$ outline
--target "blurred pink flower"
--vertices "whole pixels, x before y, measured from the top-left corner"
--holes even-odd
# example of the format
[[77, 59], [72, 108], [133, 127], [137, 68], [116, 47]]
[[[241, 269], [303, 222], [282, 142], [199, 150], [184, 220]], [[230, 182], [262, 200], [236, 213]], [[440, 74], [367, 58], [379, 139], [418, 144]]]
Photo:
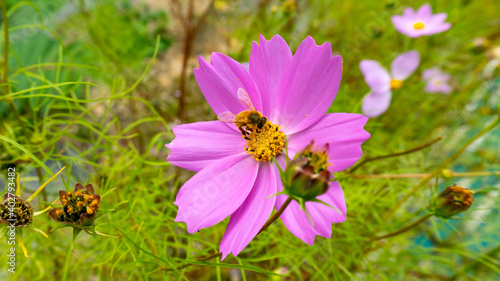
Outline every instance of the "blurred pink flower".
[[431, 68], [423, 71], [422, 76], [423, 81], [426, 82], [425, 91], [428, 93], [436, 93], [449, 94], [452, 89], [448, 83], [451, 78], [450, 74], [443, 72], [439, 69], [435, 68]]
[[376, 61], [372, 60], [364, 60], [360, 62], [360, 69], [371, 91], [363, 98], [362, 105], [362, 111], [365, 116], [370, 117], [377, 117], [386, 111], [390, 105], [392, 94], [391, 90], [395, 90], [401, 88], [404, 80], [408, 77], [418, 68], [420, 61], [420, 56], [418, 52], [413, 50], [404, 53], [395, 58], [391, 64], [391, 74]]
[[445, 13], [432, 14], [432, 7], [428, 4], [424, 4], [416, 11], [409, 7], [404, 9], [403, 15], [395, 15], [392, 17], [392, 21], [397, 31], [411, 37], [418, 37], [426, 35], [431, 35], [445, 31], [451, 28], [451, 24], [445, 22], [447, 14]]
[[244, 62], [240, 64], [242, 64], [242, 65], [245, 69], [245, 70], [249, 71], [249, 62]]
[[[214, 225], [231, 216], [220, 247], [223, 259], [230, 253], [237, 255], [257, 234], [275, 208], [279, 209], [286, 199], [284, 195], [269, 197], [283, 189], [276, 160], [283, 169], [286, 163], [286, 153], [273, 142], [275, 161], [258, 161], [255, 153], [246, 150], [254, 138], [260, 138], [262, 147], [271, 144], [272, 138], [267, 139], [265, 134], [278, 137], [286, 136], [289, 158], [293, 157], [313, 140], [319, 146], [329, 143], [330, 148], [329, 159], [331, 172], [342, 171], [354, 164], [362, 155], [361, 144], [371, 136], [362, 128], [368, 119], [359, 114], [337, 113], [326, 113], [333, 101], [339, 88], [342, 69], [342, 60], [340, 56], [333, 56], [329, 42], [319, 46], [308, 36], [300, 45], [294, 56], [284, 40], [278, 34], [268, 41], [261, 35], [259, 46], [255, 41], [252, 47], [248, 72], [242, 65], [226, 55], [213, 52], [209, 63], [199, 56], [199, 68], [194, 69], [195, 77], [207, 101], [217, 115], [224, 115], [228, 111], [235, 115], [249, 109], [241, 100], [240, 93], [245, 89], [256, 110], [269, 119], [267, 124], [259, 134], [246, 135], [251, 140], [245, 140], [235, 124], [218, 121], [211, 121], [180, 125], [173, 128], [175, 138], [167, 147], [172, 151], [166, 160], [175, 165], [198, 173], [185, 183], [180, 190], [174, 203], [179, 207], [175, 221], [185, 221], [189, 234]], [[342, 222], [346, 219], [346, 207], [343, 192], [338, 182], [332, 181], [329, 190], [318, 198], [338, 208], [344, 215], [320, 203], [306, 202], [306, 208], [315, 222], [314, 227], [297, 202], [293, 201], [280, 217], [287, 228], [296, 236], [309, 244], [313, 244], [316, 235], [331, 237], [331, 224]]]

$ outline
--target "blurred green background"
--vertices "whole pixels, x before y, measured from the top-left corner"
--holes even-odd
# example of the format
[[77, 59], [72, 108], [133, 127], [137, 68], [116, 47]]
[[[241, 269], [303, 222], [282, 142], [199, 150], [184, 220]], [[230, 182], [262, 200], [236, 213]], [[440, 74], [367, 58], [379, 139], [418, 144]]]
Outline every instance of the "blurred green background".
[[[168, 269], [217, 251], [228, 220], [192, 235], [188, 234], [183, 223], [173, 222], [177, 209], [173, 204], [177, 190], [193, 173], [172, 166], [165, 161], [169, 151], [163, 146], [174, 138], [171, 128], [178, 124], [217, 119], [197, 86], [192, 71], [199, 55], [208, 59], [212, 52], [222, 52], [241, 62], [248, 62], [252, 43], [262, 34], [268, 39], [279, 33], [294, 51], [306, 36], [312, 36], [319, 45], [327, 41], [344, 60], [342, 85], [329, 112], [360, 112], [361, 99], [369, 90], [359, 70], [359, 61], [372, 58], [387, 67], [398, 54], [413, 49], [419, 50], [422, 59], [420, 67], [393, 96], [392, 104], [384, 115], [369, 120], [365, 129], [373, 135], [363, 146], [364, 155], [372, 157], [408, 150], [443, 136], [442, 141], [415, 153], [369, 163], [356, 171], [357, 175], [429, 174], [462, 148], [460, 156], [444, 167], [459, 173], [500, 172], [500, 131], [498, 127], [469, 143], [474, 136], [498, 118], [500, 95], [500, 3], [495, 0], [430, 1], [434, 12], [446, 12], [452, 27], [449, 31], [429, 37], [409, 38], [395, 31], [390, 18], [408, 6], [416, 8], [427, 2], [372, 0], [363, 1], [293, 0], [212, 1], [194, 0], [76, 0], [72, 1], [54, 0], [18, 1], [5, 0], [5, 14], [8, 18], [8, 62], [2, 55], [1, 62], [7, 69], [0, 98], [0, 136], [1, 192], [5, 192], [7, 167], [15, 166], [20, 175], [23, 199], [28, 197], [51, 175], [36, 163], [27, 151], [47, 165], [53, 173], [67, 165], [63, 181], [54, 181], [31, 203], [36, 210], [43, 209], [57, 198], [59, 190], [72, 189], [76, 182], [92, 183], [101, 199], [102, 216], [96, 222], [96, 230], [119, 238], [80, 234], [67, 260], [72, 232], [67, 228], [52, 231], [58, 225], [45, 214], [34, 218], [33, 225], [47, 233], [48, 238], [26, 226], [20, 233], [28, 251], [28, 259], [18, 249], [16, 274], [9, 273], [3, 261], [0, 280], [195, 280], [498, 280], [500, 276], [499, 197], [500, 175], [448, 177], [438, 175], [426, 182], [413, 194], [411, 190], [419, 185], [421, 178], [411, 176], [400, 178], [357, 178], [339, 173], [348, 208], [347, 222], [333, 225], [332, 239], [317, 237], [314, 246], [309, 246], [295, 237], [278, 221], [255, 239], [236, 257], [230, 256], [222, 262], [215, 259], [172, 272]], [[453, 220], [432, 218], [401, 235], [378, 241], [371, 241], [369, 236], [386, 234], [404, 227], [427, 213], [431, 196], [454, 183], [476, 191], [473, 207]], [[449, 95], [424, 93], [421, 71], [436, 66], [453, 75], [453, 92]], [[5, 259], [9, 249], [5, 235], [0, 242], [0, 261]], [[3, 20], [0, 44], [5, 55], [5, 24]], [[409, 199], [396, 209], [397, 203], [409, 194]]]

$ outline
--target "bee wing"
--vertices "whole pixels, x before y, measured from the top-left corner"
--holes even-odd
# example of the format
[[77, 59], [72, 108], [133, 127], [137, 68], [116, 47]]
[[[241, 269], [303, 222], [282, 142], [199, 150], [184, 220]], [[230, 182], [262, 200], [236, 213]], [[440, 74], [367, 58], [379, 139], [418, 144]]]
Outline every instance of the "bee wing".
[[219, 121], [230, 123], [234, 123], [237, 116], [228, 111], [226, 111], [221, 113], [217, 116], [217, 117]]
[[252, 110], [256, 110], [251, 100], [249, 95], [245, 89], [241, 88], [239, 88], [237, 93], [238, 97], [238, 99]]

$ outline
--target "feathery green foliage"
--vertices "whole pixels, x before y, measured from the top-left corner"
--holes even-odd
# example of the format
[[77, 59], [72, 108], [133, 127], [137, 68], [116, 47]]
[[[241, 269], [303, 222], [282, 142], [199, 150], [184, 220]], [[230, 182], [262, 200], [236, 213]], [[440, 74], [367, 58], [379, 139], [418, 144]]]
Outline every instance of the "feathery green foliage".
[[[48, 239], [27, 227], [20, 233], [30, 256], [26, 258], [18, 249], [16, 274], [9, 273], [3, 261], [1, 280], [494, 280], [500, 277], [499, 227], [500, 141], [499, 119], [500, 73], [488, 51], [475, 51], [471, 48], [474, 38], [485, 37], [494, 46], [500, 46], [499, 15], [500, 4], [494, 0], [466, 1], [431, 1], [434, 11], [448, 13], [448, 21], [454, 25], [449, 31], [431, 37], [409, 38], [397, 32], [390, 21], [392, 15], [401, 13], [405, 6], [419, 7], [423, 1], [289, 1], [271, 0], [249, 1], [216, 1], [192, 37], [192, 49], [186, 61], [185, 86], [181, 85], [185, 52], [186, 22], [202, 18], [208, 1], [194, 1], [193, 19], [187, 19], [188, 1], [51, 1], [43, 0], [21, 1], [7, 0], [9, 43], [5, 42], [4, 20], [0, 39], [2, 54], [8, 49], [8, 61], [0, 60], [7, 70], [0, 97], [0, 185], [3, 196], [8, 166], [19, 171], [24, 199], [63, 166], [67, 167], [62, 181], [50, 183], [31, 203], [38, 211], [52, 205], [60, 190], [71, 190], [76, 182], [91, 183], [102, 198], [95, 230], [118, 238], [80, 233], [74, 242], [70, 227], [54, 230], [58, 225], [47, 215], [36, 216], [32, 225], [48, 233]], [[258, 236], [236, 257], [230, 256], [221, 263], [219, 259], [196, 260], [217, 252], [228, 220], [194, 234], [187, 233], [185, 224], [173, 222], [178, 208], [173, 204], [177, 190], [193, 174], [166, 163], [168, 152], [164, 145], [173, 139], [172, 127], [176, 124], [216, 119], [193, 78], [192, 68], [197, 67], [196, 56], [221, 51], [241, 62], [248, 62], [252, 41], [258, 41], [259, 33], [268, 38], [279, 33], [290, 45], [293, 51], [308, 34], [319, 44], [328, 41], [344, 60], [342, 84], [330, 112], [360, 112], [361, 99], [369, 90], [358, 68], [361, 59], [373, 59], [388, 67], [393, 58], [404, 51], [415, 49], [422, 54], [421, 66], [393, 96], [391, 107], [383, 116], [369, 120], [365, 128], [373, 136], [363, 145], [364, 157], [374, 157], [405, 151], [442, 137], [441, 141], [412, 153], [368, 162], [349, 174], [342, 172], [336, 174], [344, 191], [348, 207], [347, 222], [333, 225], [332, 239], [317, 237], [313, 246], [307, 245], [291, 234], [279, 220]], [[372, 238], [402, 229], [428, 213], [434, 196], [453, 183], [473, 189], [475, 202], [469, 210], [450, 220], [431, 217], [405, 232], [382, 240]], [[426, 94], [420, 71], [438, 65], [454, 76], [454, 90], [450, 95]], [[4, 261], [9, 250], [3, 227], [0, 231], [0, 260]], [[449, 177], [440, 172], [450, 168], [456, 175]], [[185, 87], [183, 95], [177, 91]]]

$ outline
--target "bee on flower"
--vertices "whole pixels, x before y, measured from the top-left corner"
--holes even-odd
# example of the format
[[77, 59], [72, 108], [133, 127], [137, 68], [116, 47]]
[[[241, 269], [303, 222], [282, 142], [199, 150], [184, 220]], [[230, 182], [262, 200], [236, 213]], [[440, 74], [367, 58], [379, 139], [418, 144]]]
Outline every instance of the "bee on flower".
[[[322, 154], [329, 164], [328, 173], [345, 170], [359, 160], [362, 154], [361, 145], [370, 136], [363, 128], [368, 119], [360, 114], [340, 113], [326, 113], [334, 100], [340, 85], [342, 70], [342, 57], [333, 55], [329, 42], [318, 46], [311, 37], [307, 37], [293, 54], [284, 39], [277, 35], [268, 41], [261, 35], [259, 43], [253, 42], [248, 68], [229, 57], [219, 53], [213, 53], [209, 62], [199, 57], [199, 68], [194, 69], [194, 74], [200, 88], [219, 120], [180, 125], [173, 128], [175, 139], [165, 146], [172, 151], [167, 159], [172, 164], [198, 173], [181, 187], [174, 204], [178, 207], [176, 222], [185, 222], [189, 234], [214, 225], [231, 216], [220, 247], [223, 260], [229, 254], [238, 255], [259, 232], [275, 208], [279, 210], [290, 197], [280, 193], [284, 188], [280, 172], [287, 169], [287, 163], [313, 141], [320, 148], [328, 144], [330, 149]], [[292, 201], [284, 210], [280, 217], [288, 229], [296, 236], [312, 246], [316, 236], [331, 237], [331, 223], [340, 223], [346, 220], [346, 210], [343, 192], [338, 182], [328, 181], [324, 171], [321, 175], [320, 182], [310, 184], [309, 189], [321, 189], [325, 192], [318, 198], [335, 209], [318, 202], [309, 201], [304, 204], [312, 219], [310, 219], [297, 201]], [[296, 182], [305, 176], [298, 171]], [[303, 174], [311, 168], [303, 167]], [[294, 190], [297, 194], [301, 192], [297, 186]], [[317, 172], [311, 171], [313, 178]]]

